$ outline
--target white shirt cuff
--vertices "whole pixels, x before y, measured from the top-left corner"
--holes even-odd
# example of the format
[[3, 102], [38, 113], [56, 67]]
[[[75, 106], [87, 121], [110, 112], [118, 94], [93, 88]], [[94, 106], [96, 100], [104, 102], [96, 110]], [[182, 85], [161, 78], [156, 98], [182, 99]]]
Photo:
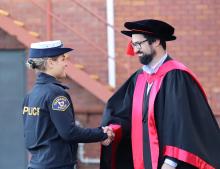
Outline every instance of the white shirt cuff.
[[171, 160], [166, 158], [164, 162], [165, 163], [175, 168], [177, 167], [177, 163]]

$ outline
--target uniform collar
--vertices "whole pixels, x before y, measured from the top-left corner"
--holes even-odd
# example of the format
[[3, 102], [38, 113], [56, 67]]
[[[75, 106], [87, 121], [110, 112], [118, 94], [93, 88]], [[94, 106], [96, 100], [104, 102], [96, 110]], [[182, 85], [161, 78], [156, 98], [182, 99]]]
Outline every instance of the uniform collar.
[[52, 83], [60, 86], [64, 88], [64, 89], [68, 89], [70, 88], [64, 85], [60, 83], [62, 82], [59, 81], [54, 77], [48, 74], [44, 73], [40, 72], [42, 73], [38, 73], [36, 80], [36, 84], [43, 84]]

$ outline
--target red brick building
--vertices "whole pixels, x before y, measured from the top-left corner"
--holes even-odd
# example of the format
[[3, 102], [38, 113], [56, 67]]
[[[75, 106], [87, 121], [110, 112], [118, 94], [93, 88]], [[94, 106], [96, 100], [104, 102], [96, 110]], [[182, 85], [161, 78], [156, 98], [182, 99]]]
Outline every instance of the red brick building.
[[[75, 49], [70, 55], [72, 68], [69, 72], [69, 78], [66, 82], [70, 87], [70, 92], [78, 119], [83, 127], [94, 127], [99, 125], [103, 109], [108, 96], [112, 94], [108, 86], [108, 49], [107, 26], [106, 22], [107, 14], [107, 0], [50, 0], [0, 0], [0, 53], [0, 57], [6, 53], [15, 52], [12, 57], [16, 57], [16, 51], [23, 51], [24, 58], [27, 54], [27, 49], [30, 41], [36, 41], [54, 39], [61, 39], [65, 45]], [[220, 40], [220, 23], [219, 19], [220, 15], [220, 1], [214, 0], [205, 1], [201, 0], [174, 1], [168, 0], [164, 1], [160, 0], [113, 0], [114, 6], [115, 51], [116, 77], [116, 88], [118, 88], [133, 71], [140, 66], [137, 59], [126, 57], [125, 50], [128, 39], [118, 32], [123, 28], [123, 23], [126, 21], [138, 20], [148, 18], [160, 19], [168, 22], [176, 28], [177, 41], [168, 42], [168, 53], [173, 57], [181, 61], [191, 68], [198, 77], [207, 93], [210, 104], [219, 122], [220, 122], [220, 74], [219, 70], [220, 60]], [[91, 162], [99, 157], [99, 144], [87, 144], [82, 148], [86, 151], [82, 158], [86, 163], [86, 158], [89, 158]], [[24, 84], [20, 86], [24, 93], [30, 89], [34, 81], [34, 74], [24, 68], [23, 74], [17, 74], [18, 77], [23, 75]], [[5, 79], [4, 72], [6, 75], [9, 69], [13, 69], [13, 64], [3, 69], [0, 58], [0, 82]], [[96, 164], [82, 164], [81, 168], [98, 168]], [[11, 81], [11, 85], [4, 89], [9, 90], [14, 87], [16, 88], [16, 81]], [[85, 77], [83, 79], [72, 72], [79, 71], [79, 75]], [[10, 106], [9, 102], [6, 106]]]

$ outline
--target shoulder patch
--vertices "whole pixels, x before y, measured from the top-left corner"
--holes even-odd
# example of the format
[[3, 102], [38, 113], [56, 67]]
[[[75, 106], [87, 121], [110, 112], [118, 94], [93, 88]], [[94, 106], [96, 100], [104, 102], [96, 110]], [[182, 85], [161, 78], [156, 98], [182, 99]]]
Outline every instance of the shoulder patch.
[[64, 111], [69, 107], [70, 103], [68, 99], [64, 96], [59, 96], [57, 97], [53, 100], [52, 107], [53, 110], [62, 111]]

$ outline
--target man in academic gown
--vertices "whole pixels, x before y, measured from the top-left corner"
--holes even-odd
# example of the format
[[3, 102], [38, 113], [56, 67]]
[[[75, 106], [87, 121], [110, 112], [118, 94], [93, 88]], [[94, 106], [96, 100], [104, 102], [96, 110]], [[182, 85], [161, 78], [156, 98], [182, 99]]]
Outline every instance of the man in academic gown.
[[181, 63], [171, 58], [166, 51], [166, 41], [175, 40], [174, 29], [171, 25], [162, 21], [150, 19], [131, 22], [127, 22], [123, 25], [128, 29], [121, 32], [124, 34], [131, 37], [130, 47], [138, 57], [143, 66], [130, 77], [109, 100], [106, 106], [102, 122], [102, 126], [110, 125], [116, 134], [115, 139], [110, 146], [102, 147], [100, 169], [171, 169], [175, 168], [180, 169], [192, 169], [196, 168], [203, 169], [220, 169], [220, 130], [208, 102], [204, 91], [193, 73]]

